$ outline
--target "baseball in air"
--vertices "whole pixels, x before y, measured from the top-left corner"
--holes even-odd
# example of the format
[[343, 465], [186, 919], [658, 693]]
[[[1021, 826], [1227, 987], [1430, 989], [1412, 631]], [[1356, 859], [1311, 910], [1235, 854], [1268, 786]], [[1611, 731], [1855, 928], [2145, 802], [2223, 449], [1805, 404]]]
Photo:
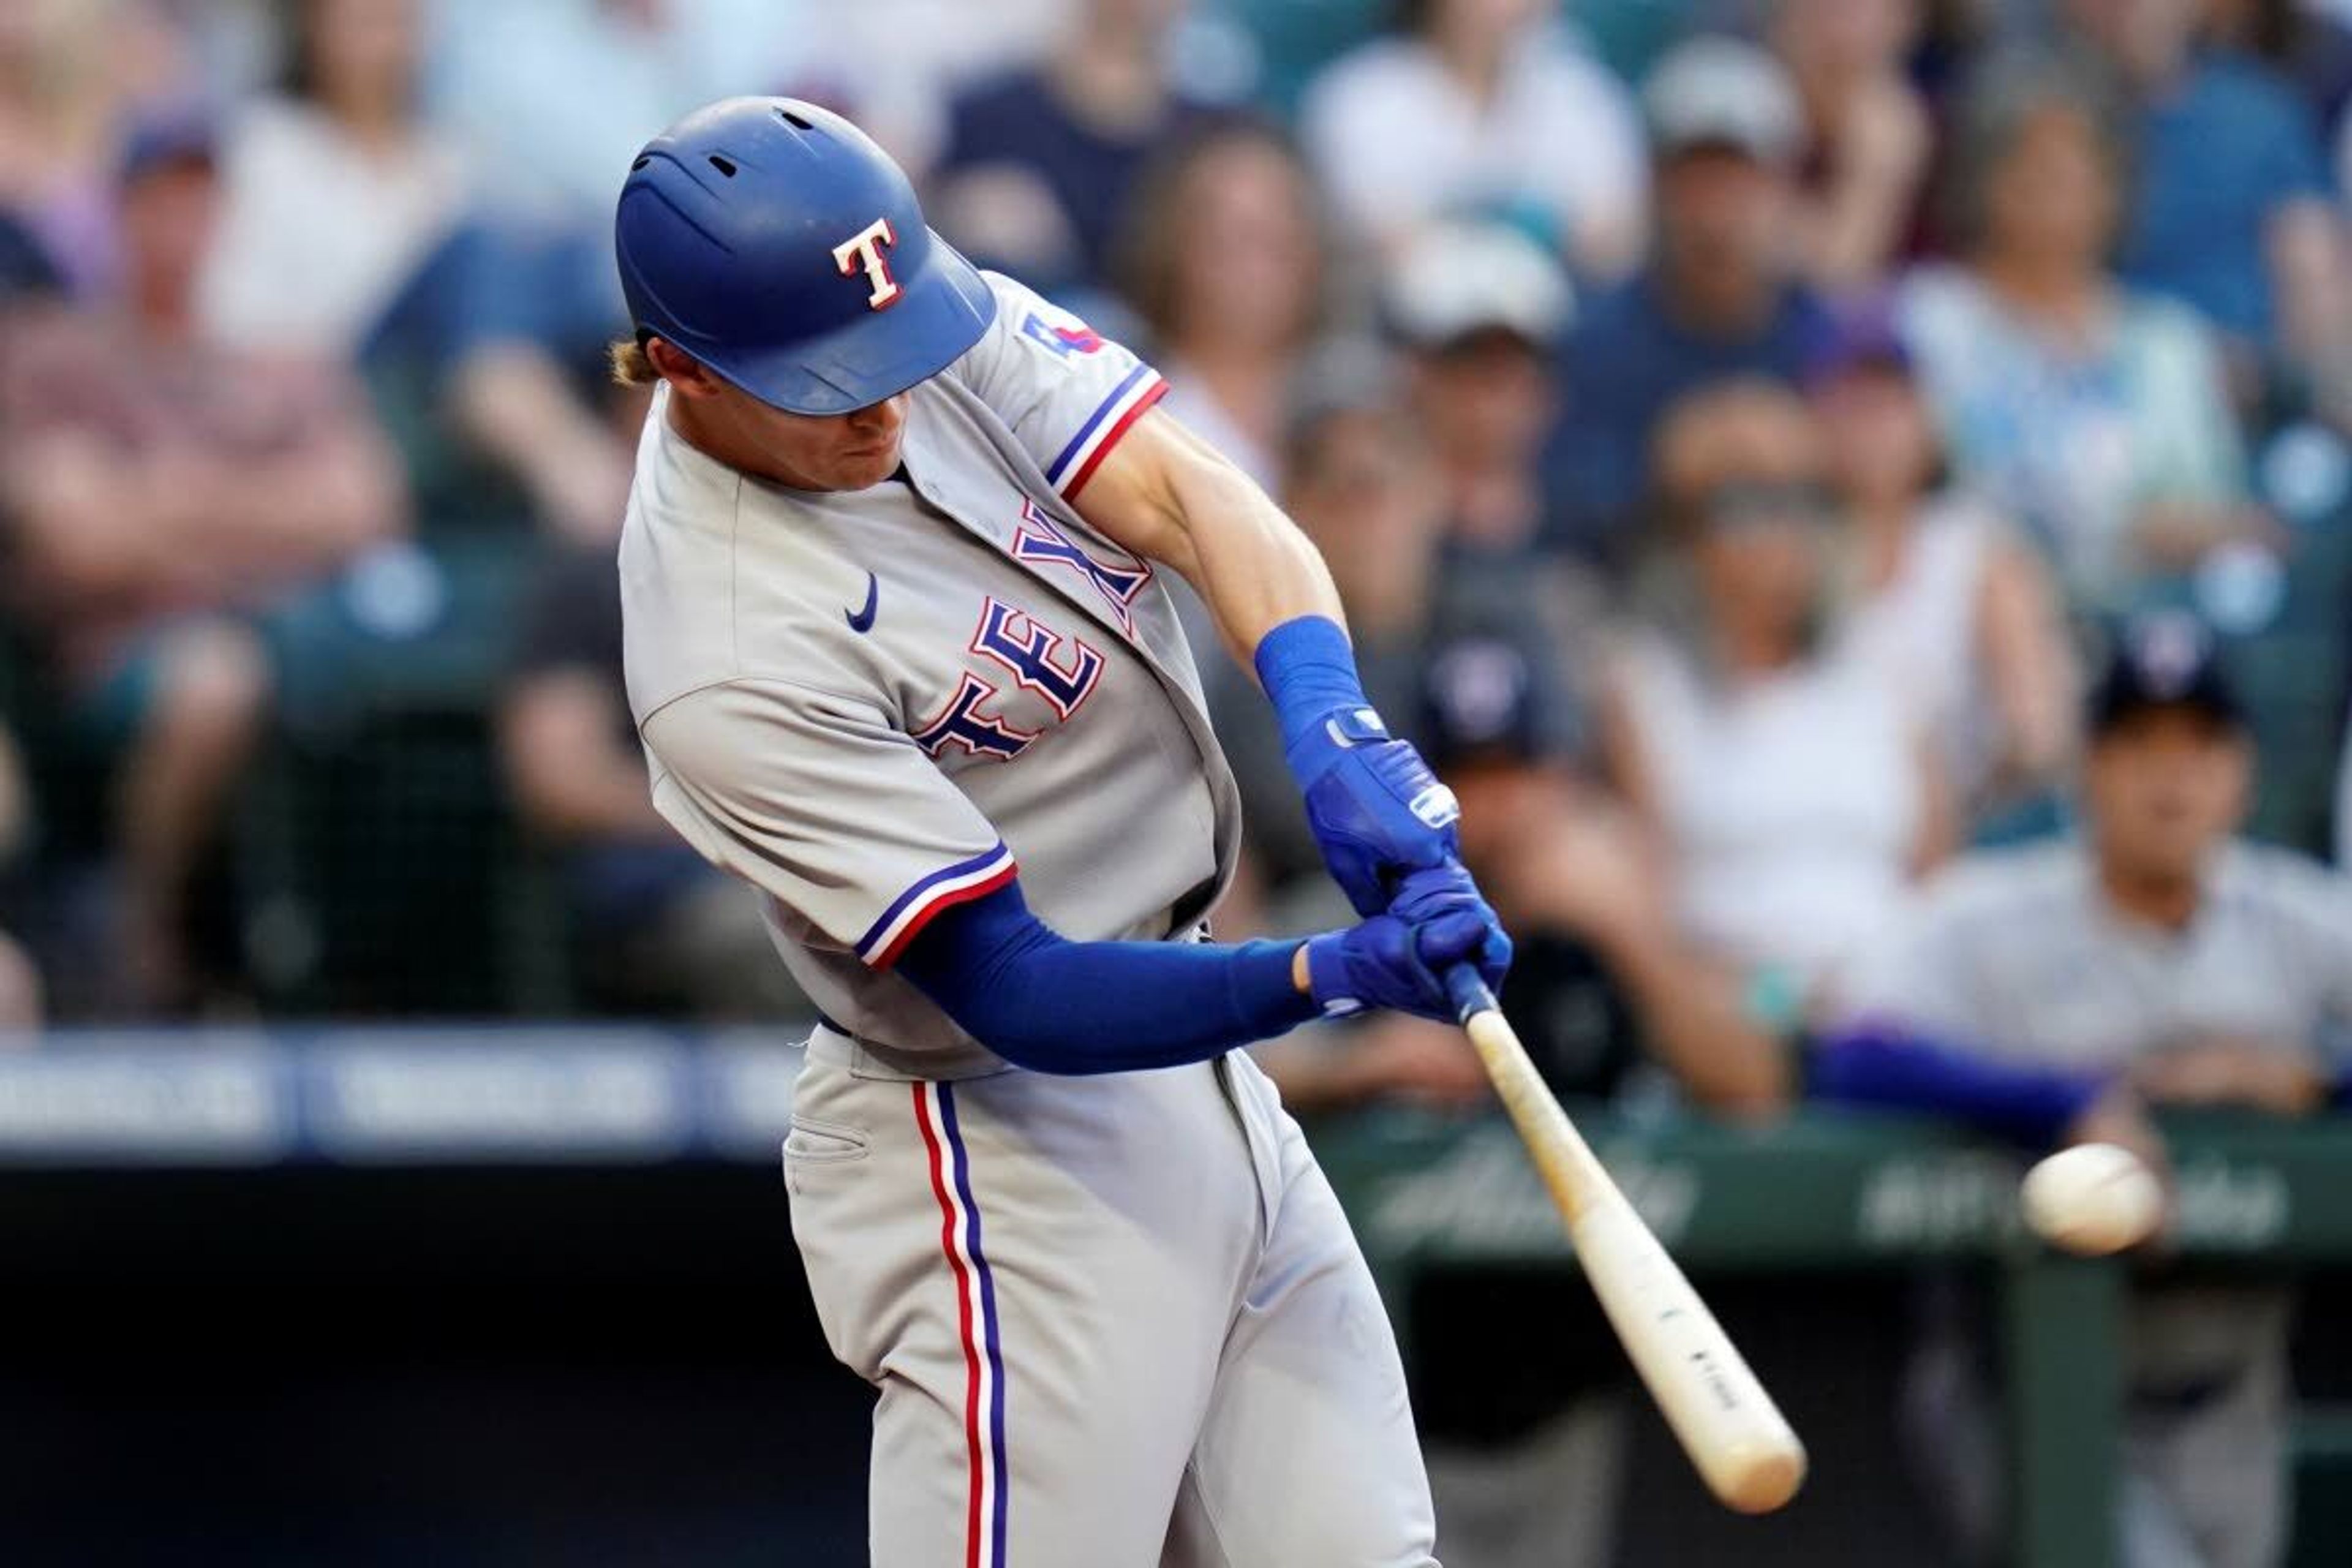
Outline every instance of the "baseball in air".
[[2087, 1143], [2064, 1149], [2035, 1164], [2023, 1180], [2021, 1195], [2024, 1218], [2034, 1232], [2061, 1249], [2082, 1256], [2101, 1256], [2118, 1252], [2142, 1242], [2156, 1230], [2164, 1212], [2164, 1194], [2157, 1178], [2136, 1154], [2113, 1143]]

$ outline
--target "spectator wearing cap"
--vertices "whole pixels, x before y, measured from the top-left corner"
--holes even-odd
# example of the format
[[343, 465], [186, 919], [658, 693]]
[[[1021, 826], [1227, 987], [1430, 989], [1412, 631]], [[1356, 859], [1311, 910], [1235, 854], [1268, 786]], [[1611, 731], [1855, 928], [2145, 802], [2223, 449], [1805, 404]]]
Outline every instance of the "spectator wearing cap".
[[1171, 35], [1186, 6], [1183, 0], [1079, 0], [1044, 58], [976, 81], [955, 97], [924, 204], [937, 227], [982, 265], [1003, 268], [1046, 292], [1066, 299], [1110, 281], [1118, 231], [1147, 169], [1213, 116], [1218, 107], [1180, 88], [1172, 67]]
[[1214, 122], [1176, 145], [1143, 177], [1116, 255], [1122, 295], [1140, 317], [1171, 389], [1163, 406], [1270, 491], [1279, 494], [1285, 428], [1303, 356], [1324, 318], [1325, 249], [1316, 190], [1294, 146], [1281, 132], [1256, 120], [1234, 119]]
[[[2201, 626], [2168, 616], [2129, 628], [2090, 697], [2081, 837], [1962, 858], [1927, 889], [1859, 967], [1849, 998], [1852, 1021], [1816, 1060], [1816, 1089], [1842, 1100], [1919, 1107], [1976, 1121], [2035, 1145], [2101, 1139], [2138, 1147], [2161, 1164], [2162, 1142], [2142, 1105], [2231, 1106], [2283, 1116], [2309, 1116], [2343, 1099], [2338, 1070], [2322, 1053], [2323, 1030], [2352, 1022], [2352, 881], [2295, 855], [2234, 837], [2248, 800], [2254, 758], [2240, 709]], [[2287, 1529], [2288, 1293], [2279, 1287], [2201, 1284], [2158, 1273], [2143, 1276], [2125, 1345], [2127, 1391], [2119, 1525], [2125, 1568], [2263, 1568], [2283, 1561]], [[1991, 1434], [1981, 1369], [1960, 1337], [1944, 1331], [1921, 1359], [1914, 1393], [1920, 1434], [1969, 1542], [1986, 1551], [1999, 1530], [1997, 1500], [1984, 1492]]]
[[1346, 233], [1393, 258], [1425, 225], [1446, 219], [1507, 220], [1524, 227], [1583, 279], [1612, 280], [1636, 264], [1645, 238], [1647, 194], [1639, 121], [1626, 92], [1608, 68], [1572, 45], [1543, 0], [1402, 0], [1395, 31], [1339, 58], [1309, 84], [1301, 107], [1301, 133]]
[[129, 136], [118, 192], [129, 281], [120, 306], [58, 310], [16, 321], [0, 350], [0, 493], [11, 530], [13, 608], [40, 636], [91, 740], [120, 757], [116, 816], [125, 882], [121, 953], [141, 1000], [164, 1007], [190, 1000], [182, 923], [187, 884], [260, 734], [275, 689], [289, 670], [315, 679], [329, 663], [302, 620], [278, 614], [363, 550], [406, 527], [405, 500], [397, 468], [360, 388], [336, 372], [226, 350], [202, 334], [195, 288], [211, 238], [217, 201], [213, 132], [204, 120], [172, 114], [140, 123]]
[[1824, 310], [1794, 268], [1793, 174], [1801, 132], [1799, 108], [1787, 77], [1769, 54], [1730, 37], [1704, 37], [1675, 48], [1654, 69], [1643, 92], [1651, 132], [1657, 228], [1650, 261], [1643, 273], [1597, 298], [1566, 342], [1561, 376], [1567, 397], [1545, 458], [1547, 487], [1565, 540], [1591, 555], [1622, 561], [1634, 541], [1653, 434], [1661, 413], [1682, 394], [1710, 381], [1748, 374], [1797, 380], [1826, 327]]
[[1392, 266], [1382, 289], [1383, 315], [1408, 355], [1411, 407], [1431, 446], [1446, 491], [1449, 548], [1456, 562], [1499, 562], [1514, 578], [1523, 574], [1529, 553], [1544, 540], [1545, 499], [1538, 467], [1540, 448], [1556, 408], [1552, 345], [1569, 320], [1573, 301], [1566, 277], [1549, 255], [1511, 228], [1446, 222], [1422, 231]]
[[2095, 608], [2128, 607], [2153, 573], [2187, 567], [2220, 542], [2263, 535], [2269, 525], [2247, 503], [2242, 441], [2226, 396], [2224, 366], [2210, 331], [2188, 306], [2134, 290], [2113, 276], [2105, 258], [2121, 215], [2126, 168], [2117, 105], [2097, 76], [2058, 56], [2017, 54], [1995, 57], [1971, 80], [1961, 104], [1950, 194], [1964, 263], [1920, 269], [1903, 285], [1896, 308], [1958, 480], [1988, 496], [2049, 558], [2072, 605]]
[[2117, 236], [2119, 270], [2136, 284], [2191, 305], [2249, 354], [2278, 349], [2296, 363], [2344, 374], [2347, 326], [2345, 260], [2317, 126], [2308, 108], [2286, 83], [2242, 54], [2195, 47], [2201, 19], [2200, 0], [2063, 0], [2062, 11], [2072, 30], [2119, 75], [2131, 99], [2132, 201]]
[[1934, 148], [1934, 126], [1926, 102], [1906, 74], [1907, 58], [1923, 26], [1926, 6], [1917, 0], [1772, 0], [1768, 41], [1789, 72], [1802, 110], [1806, 146], [1800, 162], [1800, 238], [1806, 272], [1815, 286], [1832, 296], [1869, 289], [1878, 284], [1915, 226]]
[[1642, 597], [1644, 612], [1620, 636], [1603, 687], [1602, 743], [1610, 778], [1646, 827], [1667, 874], [1673, 917], [1687, 942], [1741, 975], [1751, 1017], [1792, 1037], [1833, 998], [1846, 963], [1902, 902], [1911, 881], [1941, 858], [1950, 837], [1941, 771], [1895, 679], [1853, 637], [1838, 561], [1848, 526], [1831, 489], [1822, 436], [1801, 397], [1775, 383], [1724, 382], [1692, 394], [1667, 414], [1657, 443], [1657, 546]]
[[1811, 404], [1822, 426], [1830, 472], [1852, 524], [1851, 551], [1857, 594], [1853, 631], [1868, 656], [1899, 681], [1907, 710], [1926, 727], [1949, 795], [1970, 825], [1988, 827], [1997, 813], [2015, 818], [2054, 790], [2073, 752], [2078, 675], [2044, 563], [1984, 500], [1945, 484], [1939, 439], [1906, 351], [1885, 309], [1874, 303], [1850, 307], [1807, 378]]

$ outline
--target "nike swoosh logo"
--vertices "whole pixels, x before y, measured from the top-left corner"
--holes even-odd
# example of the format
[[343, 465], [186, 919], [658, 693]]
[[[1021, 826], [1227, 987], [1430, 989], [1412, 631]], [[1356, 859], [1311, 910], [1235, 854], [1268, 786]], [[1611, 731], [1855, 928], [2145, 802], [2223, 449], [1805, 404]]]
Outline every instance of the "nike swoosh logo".
[[878, 598], [878, 579], [869, 571], [867, 591], [863, 607], [856, 612], [845, 610], [845, 617], [849, 627], [855, 632], [862, 635], [869, 632], [875, 623]]

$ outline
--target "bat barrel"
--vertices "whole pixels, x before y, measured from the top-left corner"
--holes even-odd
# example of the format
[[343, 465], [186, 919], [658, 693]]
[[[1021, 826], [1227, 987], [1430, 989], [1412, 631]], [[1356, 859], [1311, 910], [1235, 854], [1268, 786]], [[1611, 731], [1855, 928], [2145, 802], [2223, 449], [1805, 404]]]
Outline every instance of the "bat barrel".
[[1677, 1266], [1633, 1208], [1540, 1079], [1488, 988], [1472, 968], [1459, 965], [1445, 975], [1448, 992], [1501, 1100], [1568, 1226], [1584, 1272], [1627, 1353], [1686, 1453], [1719, 1501], [1741, 1513], [1769, 1513], [1790, 1501], [1805, 1478], [1806, 1459], [1801, 1443]]

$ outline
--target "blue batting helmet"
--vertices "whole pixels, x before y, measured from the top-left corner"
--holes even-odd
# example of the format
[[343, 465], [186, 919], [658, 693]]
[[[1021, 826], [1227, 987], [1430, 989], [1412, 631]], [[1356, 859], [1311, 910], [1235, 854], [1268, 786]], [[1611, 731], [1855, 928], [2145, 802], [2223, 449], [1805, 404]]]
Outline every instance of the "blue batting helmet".
[[721, 100], [688, 115], [646, 144], [634, 163], [616, 205], [615, 245], [623, 289], [639, 337], [660, 336], [762, 402], [793, 413], [838, 415], [882, 401], [940, 372], [975, 345], [994, 317], [995, 299], [974, 267], [927, 226], [908, 176], [876, 143], [844, 118], [797, 100], [746, 97]]

